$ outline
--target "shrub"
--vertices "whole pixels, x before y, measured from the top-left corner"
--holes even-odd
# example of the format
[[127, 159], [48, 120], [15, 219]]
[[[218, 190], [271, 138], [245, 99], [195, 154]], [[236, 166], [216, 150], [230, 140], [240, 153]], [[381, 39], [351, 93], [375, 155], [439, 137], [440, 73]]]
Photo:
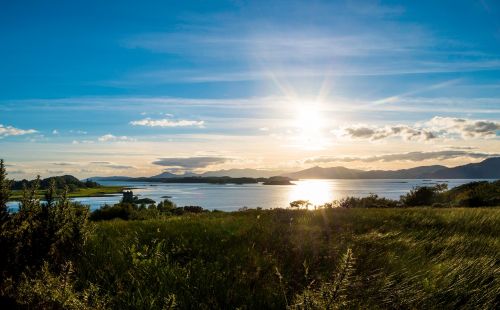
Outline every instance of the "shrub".
[[17, 278], [23, 272], [27, 270], [37, 270], [44, 261], [49, 261], [57, 266], [79, 255], [91, 228], [88, 223], [89, 208], [70, 202], [67, 196], [67, 190], [62, 193], [61, 197], [57, 202], [41, 203], [36, 197], [36, 192], [38, 188], [38, 182], [34, 182], [31, 188], [25, 188], [18, 212], [12, 215], [2, 231], [2, 237], [7, 243], [8, 251], [1, 251], [6, 263], [4, 272], [10, 276]]
[[405, 195], [401, 197], [400, 202], [401, 201], [403, 205], [410, 206], [420, 206], [431, 205], [435, 202], [440, 202], [440, 197], [442, 196], [438, 195], [447, 189], [447, 184], [438, 184], [434, 186], [427, 186], [417, 187], [413, 188], [410, 192]]
[[129, 220], [137, 207], [132, 204], [128, 203], [119, 203], [121, 204], [116, 204], [112, 206], [108, 205], [105, 205], [99, 209], [92, 212], [90, 216], [90, 220], [95, 221], [117, 219]]
[[[57, 194], [55, 180], [50, 180], [50, 186], [45, 195], [47, 203], [41, 203], [37, 197], [40, 181], [39, 176], [29, 187], [25, 184], [18, 212], [4, 216], [0, 236], [2, 250], [0, 254], [0, 304], [16, 307], [15, 301], [21, 302], [27, 302], [28, 308], [69, 308], [64, 305], [48, 304], [41, 302], [40, 298], [48, 298], [52, 300], [57, 296], [61, 297], [62, 292], [67, 292], [67, 286], [61, 292], [56, 289], [46, 291], [51, 285], [60, 282], [57, 275], [67, 266], [69, 262], [81, 256], [85, 242], [91, 230], [88, 220], [89, 212], [88, 208], [75, 203], [71, 203], [67, 196], [68, 188], [61, 194], [59, 199], [55, 199]], [[2, 204], [9, 199], [8, 190], [1, 190], [6, 183], [6, 174], [1, 161], [0, 166], [0, 187]], [[28, 292], [37, 293], [31, 296]]]
[[347, 197], [324, 205], [321, 207], [328, 208], [393, 208], [401, 206], [397, 201], [385, 198], [379, 196], [374, 194], [370, 194], [369, 196], [360, 198], [352, 197]]
[[66, 263], [63, 267], [61, 273], [54, 273], [50, 271], [49, 264], [45, 263], [39, 272], [33, 277], [24, 276], [17, 289], [17, 303], [28, 308], [35, 309], [73, 309], [77, 310], [96, 309], [106, 309], [106, 303], [107, 299], [100, 295], [97, 287], [91, 284], [90, 287], [78, 292], [75, 287], [75, 279], [72, 263]]

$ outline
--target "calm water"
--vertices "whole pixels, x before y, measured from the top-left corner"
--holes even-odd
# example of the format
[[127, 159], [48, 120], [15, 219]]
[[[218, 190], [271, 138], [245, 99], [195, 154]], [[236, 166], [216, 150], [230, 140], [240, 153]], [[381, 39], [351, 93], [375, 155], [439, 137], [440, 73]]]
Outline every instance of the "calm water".
[[[227, 211], [236, 210], [242, 207], [254, 208], [259, 207], [266, 208], [287, 207], [290, 201], [302, 199], [307, 200], [316, 205], [349, 196], [362, 197], [372, 193], [392, 199], [397, 199], [415, 186], [430, 185], [438, 183], [447, 183], [449, 188], [477, 180], [465, 179], [441, 180], [401, 180], [380, 179], [376, 180], [308, 180], [294, 181], [295, 185], [266, 185], [256, 184], [234, 185], [194, 184], [172, 184], [107, 181], [99, 182], [104, 185], [119, 185], [132, 187], [135, 195], [150, 198], [158, 202], [163, 200], [166, 195], [179, 206], [196, 205], [208, 209], [215, 209]], [[93, 210], [105, 204], [113, 204], [119, 202], [121, 195], [111, 195], [104, 197], [95, 197], [75, 198], [74, 200], [90, 206]], [[18, 204], [12, 201], [9, 206], [16, 210]]]

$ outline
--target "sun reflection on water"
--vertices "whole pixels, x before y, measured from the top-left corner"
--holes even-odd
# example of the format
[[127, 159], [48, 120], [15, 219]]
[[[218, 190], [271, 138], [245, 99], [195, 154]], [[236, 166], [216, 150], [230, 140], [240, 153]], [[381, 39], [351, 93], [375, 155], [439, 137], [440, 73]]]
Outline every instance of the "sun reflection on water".
[[297, 185], [289, 186], [288, 201], [303, 200], [308, 200], [313, 206], [309, 208], [311, 208], [315, 205], [321, 205], [327, 202], [331, 202], [334, 198], [334, 193], [329, 183], [322, 180], [303, 180], [299, 181], [293, 181]]

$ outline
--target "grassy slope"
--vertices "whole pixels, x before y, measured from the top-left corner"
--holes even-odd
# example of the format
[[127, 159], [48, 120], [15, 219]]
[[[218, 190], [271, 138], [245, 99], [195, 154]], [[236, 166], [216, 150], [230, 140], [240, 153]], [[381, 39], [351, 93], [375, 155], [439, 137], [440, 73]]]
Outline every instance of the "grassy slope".
[[[90, 188], [81, 188], [75, 191], [69, 193], [69, 197], [95, 197], [107, 195], [112, 194], [121, 193], [125, 187], [117, 186], [102, 186], [104, 187]], [[11, 200], [19, 200], [22, 196], [22, 190], [12, 190]], [[38, 193], [40, 197], [43, 197], [45, 190], [39, 190]]]
[[[234, 213], [216, 213], [168, 218], [164, 220], [134, 221], [129, 222], [117, 221], [99, 223], [82, 259], [78, 264], [79, 276], [83, 282], [92, 281], [110, 294], [113, 308], [156, 308], [168, 302], [168, 296], [175, 294], [178, 304], [184, 308], [235, 308], [242, 305], [251, 308], [285, 308], [284, 290], [288, 303], [314, 279], [316, 283], [329, 280], [341, 256], [348, 247], [352, 248], [356, 260], [354, 276], [347, 291], [350, 308], [454, 308], [458, 307], [481, 308], [492, 308], [500, 303], [500, 209], [442, 209], [416, 208], [412, 209], [339, 209], [310, 212], [302, 211], [253, 211]], [[283, 277], [281, 283], [276, 273], [276, 269]]]

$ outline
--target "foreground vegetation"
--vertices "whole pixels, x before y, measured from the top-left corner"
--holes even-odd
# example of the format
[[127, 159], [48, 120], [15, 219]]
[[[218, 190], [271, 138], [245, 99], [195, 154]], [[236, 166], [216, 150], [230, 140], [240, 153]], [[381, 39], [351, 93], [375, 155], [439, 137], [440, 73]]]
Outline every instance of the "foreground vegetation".
[[167, 201], [157, 205], [150, 201], [137, 199], [131, 192], [125, 192], [122, 203], [107, 208], [115, 210], [130, 208], [134, 218], [107, 220], [103, 216], [107, 211], [90, 215], [87, 207], [69, 202], [66, 191], [58, 192], [53, 182], [46, 191], [43, 204], [36, 196], [37, 182], [25, 190], [18, 213], [7, 213], [6, 204], [10, 197], [10, 185], [0, 162], [0, 239], [1, 253], [0, 308], [67, 309], [201, 309], [235, 308], [244, 309], [397, 309], [432, 308], [497, 309], [500, 304], [500, 207], [444, 208], [445, 204], [432, 207], [412, 207], [400, 205], [405, 201], [411, 203], [424, 198], [441, 199], [448, 194], [454, 202], [481, 196], [488, 201], [495, 198], [496, 183], [476, 184], [452, 193], [443, 188], [416, 189], [397, 202], [385, 200], [375, 196], [338, 201], [313, 211], [301, 209], [308, 202], [298, 201], [290, 209], [250, 210], [229, 213], [209, 212], [198, 207], [178, 207]]
[[100, 222], [85, 248], [84, 254], [78, 262], [78, 278], [82, 285], [92, 283], [105, 289], [112, 307], [123, 309], [161, 308], [174, 302], [181, 308], [297, 308], [322, 309], [325, 303], [331, 302], [331, 308], [470, 308], [493, 309], [499, 305], [500, 281], [500, 209], [325, 209], [316, 211], [294, 210], [253, 210], [231, 213], [208, 213], [193, 215], [176, 216], [161, 220]]

